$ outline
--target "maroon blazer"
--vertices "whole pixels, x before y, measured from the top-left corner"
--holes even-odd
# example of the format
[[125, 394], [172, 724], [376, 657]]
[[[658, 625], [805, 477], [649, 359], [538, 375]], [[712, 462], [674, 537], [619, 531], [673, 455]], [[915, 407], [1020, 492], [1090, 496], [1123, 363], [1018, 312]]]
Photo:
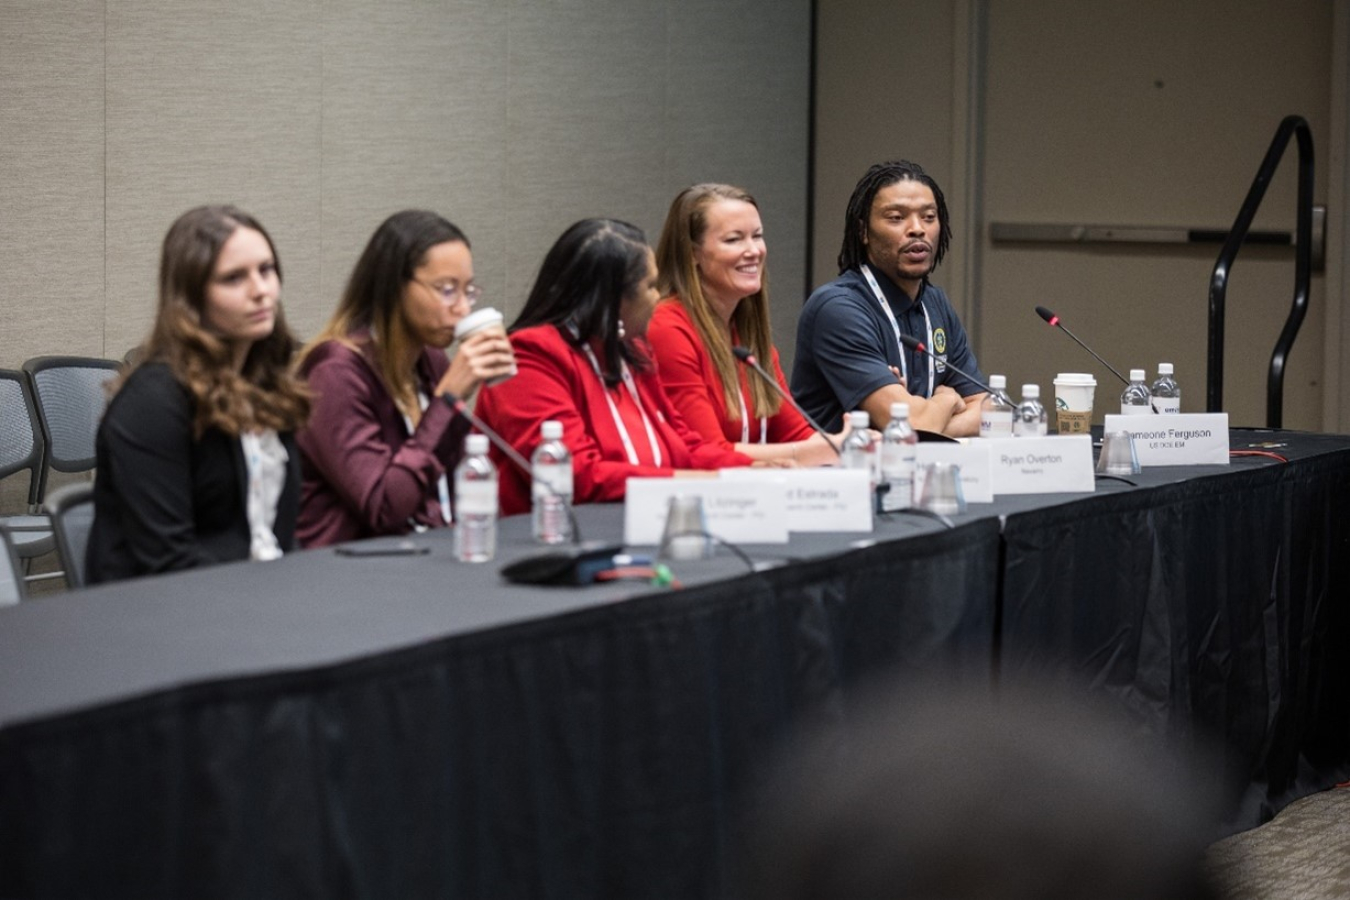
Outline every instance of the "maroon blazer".
[[[376, 367], [367, 333], [352, 334], [357, 350], [332, 340], [313, 349], [300, 368], [315, 396], [309, 424], [296, 437], [302, 457], [302, 482], [297, 537], [304, 547], [314, 547], [379, 535], [407, 533], [415, 524], [433, 527], [444, 525], [437, 484], [441, 474], [452, 473], [461, 456], [468, 425], [445, 404], [433, 398], [412, 435]], [[420, 389], [429, 397], [450, 363], [442, 351], [427, 347], [415, 367]]]

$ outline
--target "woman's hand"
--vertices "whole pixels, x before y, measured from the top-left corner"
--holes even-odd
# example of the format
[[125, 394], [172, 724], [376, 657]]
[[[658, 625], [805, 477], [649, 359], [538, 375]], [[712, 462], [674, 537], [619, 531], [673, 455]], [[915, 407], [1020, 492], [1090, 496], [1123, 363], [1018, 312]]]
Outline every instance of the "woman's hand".
[[514, 355], [508, 338], [502, 333], [491, 331], [480, 331], [469, 336], [461, 342], [451, 360], [450, 367], [440, 381], [435, 390], [437, 397], [448, 393], [467, 401], [482, 383], [511, 373], [515, 364]]

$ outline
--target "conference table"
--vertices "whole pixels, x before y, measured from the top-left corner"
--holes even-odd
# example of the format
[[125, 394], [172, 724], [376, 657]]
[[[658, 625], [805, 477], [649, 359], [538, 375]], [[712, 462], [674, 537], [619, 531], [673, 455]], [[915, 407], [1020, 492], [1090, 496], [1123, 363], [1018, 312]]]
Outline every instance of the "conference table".
[[[1125, 480], [1099, 480], [1093, 493], [1001, 496], [942, 522], [909, 513], [879, 517], [871, 534], [795, 534], [790, 542], [671, 564], [679, 587], [627, 580], [571, 588], [508, 584], [499, 567], [536, 553], [526, 516], [503, 520], [494, 563], [457, 562], [448, 530], [411, 536], [422, 554], [346, 557], [329, 548], [38, 598], [0, 611], [0, 896], [718, 897], [735, 860], [739, 806], [766, 776], [766, 762], [796, 728], [846, 722], [873, 679], [941, 674], [996, 689], [1011, 678], [1056, 682], [1110, 703], [1145, 732], [1181, 749], [1218, 742], [1218, 762], [1208, 776], [1224, 799], [1224, 831], [1257, 825], [1293, 799], [1350, 777], [1350, 519], [1350, 436], [1234, 429], [1230, 465], [1152, 468]], [[618, 539], [622, 506], [579, 507], [577, 521], [586, 538]]]

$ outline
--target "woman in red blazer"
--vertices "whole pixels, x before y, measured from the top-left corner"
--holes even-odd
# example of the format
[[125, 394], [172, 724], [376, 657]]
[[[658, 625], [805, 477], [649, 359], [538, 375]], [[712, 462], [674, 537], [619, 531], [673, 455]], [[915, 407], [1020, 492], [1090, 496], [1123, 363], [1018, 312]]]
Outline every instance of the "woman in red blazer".
[[[574, 503], [621, 501], [629, 477], [704, 475], [704, 470], [750, 465], [750, 458], [701, 439], [669, 404], [657, 380], [643, 338], [657, 300], [655, 259], [639, 228], [617, 220], [587, 219], [570, 226], [549, 251], [524, 308], [510, 332], [519, 374], [508, 382], [482, 389], [476, 412], [527, 458], [539, 443], [541, 423], [552, 418], [563, 423], [563, 439], [573, 455]], [[530, 509], [529, 478], [494, 451], [500, 474], [501, 511], [505, 516]]]
[[787, 394], [788, 384], [780, 366], [769, 321], [765, 238], [756, 200], [743, 189], [723, 184], [699, 184], [683, 190], [671, 204], [656, 252], [660, 275], [658, 289], [665, 298], [657, 307], [648, 335], [664, 389], [674, 406], [705, 439], [765, 462], [825, 465], [837, 462], [835, 450], [760, 375], [738, 363], [730, 350], [735, 345], [747, 346]]

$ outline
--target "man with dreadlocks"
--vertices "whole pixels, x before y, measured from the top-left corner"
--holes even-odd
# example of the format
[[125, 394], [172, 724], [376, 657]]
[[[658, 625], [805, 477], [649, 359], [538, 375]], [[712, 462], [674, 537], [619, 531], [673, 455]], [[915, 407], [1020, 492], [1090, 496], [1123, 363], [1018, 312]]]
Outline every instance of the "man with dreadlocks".
[[[848, 204], [844, 237], [838, 261], [841, 276], [813, 291], [799, 319], [791, 390], [801, 405], [827, 429], [837, 428], [844, 412], [855, 409], [867, 410], [874, 428], [885, 428], [893, 401], [909, 403], [911, 421], [920, 429], [956, 436], [978, 435], [980, 406], [985, 395], [979, 385], [954, 371], [946, 362], [983, 380], [960, 320], [943, 291], [930, 283], [928, 276], [944, 257], [952, 237], [945, 198], [937, 183], [917, 164], [902, 161], [874, 164], [856, 186]], [[901, 333], [921, 341], [933, 356], [906, 349], [900, 342]]]

